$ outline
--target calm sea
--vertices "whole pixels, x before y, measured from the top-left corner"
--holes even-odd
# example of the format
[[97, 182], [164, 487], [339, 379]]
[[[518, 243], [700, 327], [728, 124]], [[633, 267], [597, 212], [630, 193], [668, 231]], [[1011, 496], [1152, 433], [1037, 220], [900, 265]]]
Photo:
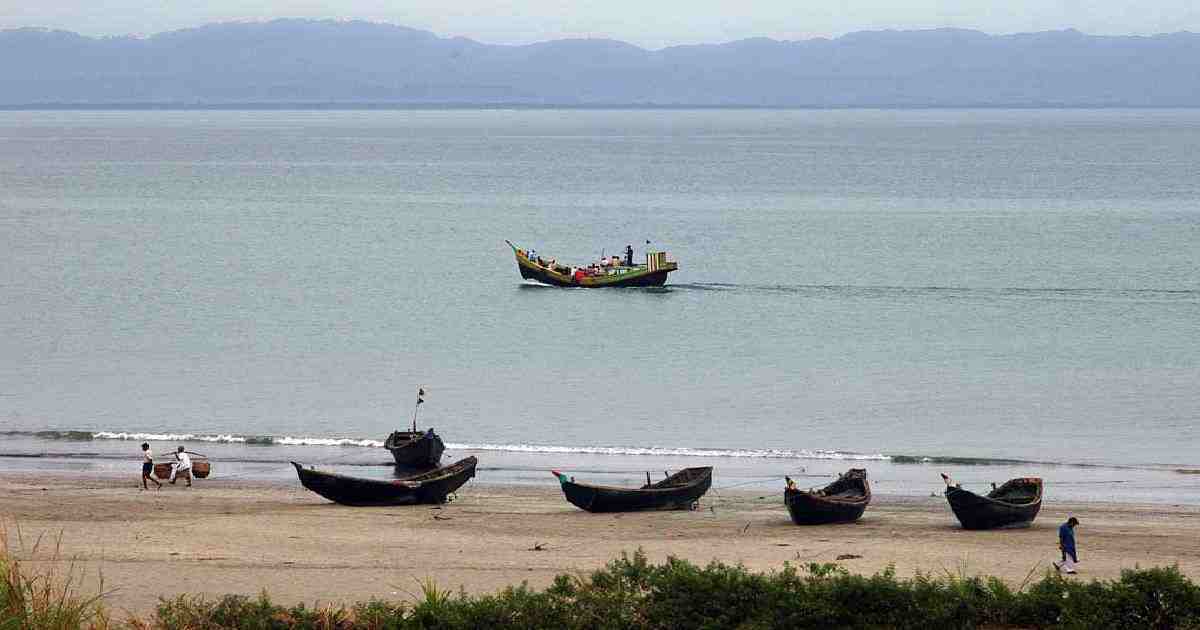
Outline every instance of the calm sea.
[[[455, 456], [476, 451], [484, 468], [479, 480], [553, 483], [551, 466], [617, 480], [686, 465], [716, 465], [718, 486], [775, 487], [781, 474], [801, 471], [815, 481], [852, 465], [868, 467], [880, 492], [929, 494], [943, 470], [970, 482], [1041, 473], [1052, 496], [1200, 502], [1200, 477], [1175, 471], [1200, 464], [1200, 110], [1024, 110], [832, 111], [762, 110], [420, 110], [416, 111], [0, 111], [0, 469], [136, 469], [142, 438], [164, 451], [180, 441], [218, 457], [222, 473], [285, 477], [287, 458], [387, 475], [378, 441], [411, 420], [416, 387], [427, 390], [419, 424], [438, 428]], [[522, 284], [505, 238], [570, 263], [633, 247], [665, 249], [681, 266], [665, 290], [562, 290]]]

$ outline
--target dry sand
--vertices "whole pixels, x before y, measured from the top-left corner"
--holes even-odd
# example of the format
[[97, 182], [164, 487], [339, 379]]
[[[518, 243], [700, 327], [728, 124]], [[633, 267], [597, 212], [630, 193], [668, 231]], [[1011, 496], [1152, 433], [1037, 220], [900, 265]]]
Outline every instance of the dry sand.
[[656, 562], [672, 555], [702, 564], [715, 559], [759, 570], [779, 569], [786, 563], [833, 562], [842, 554], [862, 556], [839, 561], [848, 570], [870, 574], [893, 564], [902, 577], [918, 571], [997, 575], [1018, 586], [1032, 573], [1039, 577], [1056, 557], [1056, 527], [1070, 513], [1083, 521], [1078, 531], [1082, 578], [1113, 578], [1125, 567], [1177, 564], [1190, 578], [1200, 578], [1200, 506], [1099, 504], [1048, 504], [1032, 529], [976, 532], [960, 530], [942, 497], [894, 498], [877, 496], [860, 524], [798, 528], [790, 523], [779, 493], [709, 492], [698, 511], [601, 515], [584, 513], [566, 503], [557, 488], [467, 485], [452, 503], [438, 507], [349, 508], [332, 504], [294, 484], [254, 484], [238, 479], [200, 481], [190, 490], [177, 485], [141, 492], [132, 480], [78, 475], [46, 477], [23, 473], [0, 477], [0, 516], [7, 530], [10, 550], [37, 565], [61, 535], [60, 563], [71, 559], [94, 591], [101, 575], [109, 604], [119, 610], [148, 613], [161, 595], [238, 593], [253, 595], [264, 589], [281, 603], [347, 602], [371, 598], [412, 599], [426, 577], [447, 588], [486, 593], [524, 581], [543, 588], [559, 573], [585, 573], [620, 555], [641, 548]]

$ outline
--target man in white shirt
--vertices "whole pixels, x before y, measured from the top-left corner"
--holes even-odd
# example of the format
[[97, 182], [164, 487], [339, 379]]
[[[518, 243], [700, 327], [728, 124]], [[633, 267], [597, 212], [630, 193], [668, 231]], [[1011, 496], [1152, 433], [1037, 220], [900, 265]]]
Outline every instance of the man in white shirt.
[[184, 446], [179, 446], [175, 455], [177, 462], [173, 465], [169, 481], [172, 485], [175, 483], [177, 475], [182, 472], [186, 472], [187, 487], [192, 487], [192, 463], [190, 457], [185, 451]]

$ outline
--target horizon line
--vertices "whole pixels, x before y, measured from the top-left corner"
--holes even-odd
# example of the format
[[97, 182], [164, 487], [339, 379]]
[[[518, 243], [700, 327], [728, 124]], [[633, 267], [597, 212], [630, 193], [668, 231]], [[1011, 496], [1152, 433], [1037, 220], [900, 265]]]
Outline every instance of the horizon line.
[[147, 102], [81, 103], [72, 102], [0, 104], [0, 112], [65, 111], [341, 111], [520, 110], [749, 110], [779, 111], [908, 110], [914, 111], [961, 110], [1200, 110], [1200, 103], [1152, 105], [1137, 104], [1007, 103], [944, 104], [903, 104], [841, 105], [819, 104], [776, 105], [744, 104], [569, 103], [475, 102], [392, 102], [387, 101], [339, 102], [265, 102], [189, 103]]
[[709, 46], [720, 46], [756, 40], [765, 40], [782, 44], [833, 41], [864, 34], [956, 32], [976, 34], [992, 38], [1015, 37], [1048, 34], [1073, 34], [1093, 38], [1140, 38], [1147, 39], [1180, 35], [1195, 35], [1199, 32], [1186, 29], [1149, 33], [1105, 34], [1088, 33], [1073, 27], [1032, 31], [990, 32], [981, 29], [950, 26], [941, 26], [922, 28], [878, 28], [846, 31], [837, 35], [811, 37], [799, 39], [779, 39], [768, 36], [752, 36], [729, 40], [695, 43], [680, 43], [657, 47], [644, 46], [614, 37], [568, 37], [538, 40], [525, 43], [492, 43], [461, 35], [447, 35], [427, 29], [414, 27], [395, 22], [355, 18], [335, 18], [276, 17], [261, 19], [236, 19], [211, 22], [148, 33], [132, 33], [97, 35], [89, 35], [70, 29], [34, 25], [22, 26], [0, 27], [0, 34], [11, 32], [28, 31], [51, 33], [65, 33], [92, 40], [117, 40], [121, 39], [146, 40], [165, 35], [212, 27], [266, 25], [281, 22], [355, 24], [375, 25], [425, 33], [444, 40], [462, 39], [488, 46], [521, 47], [557, 42], [582, 41], [615, 42], [649, 52], [657, 52], [674, 48]]

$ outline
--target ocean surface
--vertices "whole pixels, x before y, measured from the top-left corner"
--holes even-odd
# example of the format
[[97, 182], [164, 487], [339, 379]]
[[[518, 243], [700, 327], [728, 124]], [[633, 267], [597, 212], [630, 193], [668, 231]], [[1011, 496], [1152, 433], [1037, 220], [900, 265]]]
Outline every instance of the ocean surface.
[[[391, 474], [380, 444], [389, 431], [410, 424], [417, 386], [428, 392], [417, 422], [435, 427], [449, 445], [448, 460], [473, 452], [482, 460], [478, 483], [554, 483], [550, 467], [590, 479], [632, 483], [648, 471], [715, 465], [715, 487], [780, 488], [785, 473], [817, 486], [848, 466], [867, 467], [877, 492], [914, 495], [940, 491], [943, 470], [970, 485], [1035, 473], [1046, 478], [1048, 498], [1199, 503], [1200, 452], [1200, 110], [425, 110], [377, 111], [0, 111], [0, 470], [127, 470], [136, 478], [141, 440], [164, 452], [179, 443], [215, 458], [215, 476], [289, 478], [289, 458], [375, 477]], [[584, 262], [634, 246], [666, 250], [681, 266], [663, 289], [590, 290], [550, 288], [522, 283], [505, 239], [565, 262]]]

